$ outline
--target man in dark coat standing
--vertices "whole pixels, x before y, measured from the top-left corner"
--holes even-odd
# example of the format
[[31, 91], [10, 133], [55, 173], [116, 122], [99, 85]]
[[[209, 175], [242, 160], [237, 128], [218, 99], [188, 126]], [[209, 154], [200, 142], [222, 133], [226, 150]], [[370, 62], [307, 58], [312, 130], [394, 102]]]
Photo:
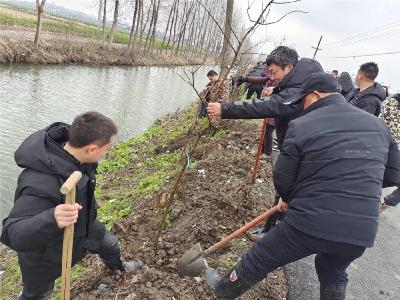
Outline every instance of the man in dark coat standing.
[[[112, 145], [117, 129], [112, 120], [96, 112], [89, 112], [75, 118], [71, 126], [63, 123], [55, 123], [30, 135], [20, 146], [15, 153], [16, 162], [23, 170], [19, 177], [15, 196], [14, 205], [8, 217], [3, 220], [3, 228], [1, 238], [1, 242], [17, 252], [22, 275], [23, 290], [19, 300], [44, 300], [49, 298], [53, 290], [55, 280], [61, 275], [63, 229], [74, 223], [74, 238], [72, 264], [76, 263], [82, 259], [88, 251], [98, 254], [103, 262], [111, 269], [136, 269], [141, 267], [141, 262], [123, 262], [117, 238], [105, 229], [104, 225], [96, 219], [97, 213], [97, 206], [94, 196], [96, 181], [95, 174], [97, 163], [108, 151]], [[74, 171], [82, 171], [82, 178], [77, 185], [76, 198], [76, 205], [64, 204], [64, 198], [59, 189], [65, 181]]]
[[382, 103], [386, 98], [386, 91], [379, 83], [375, 82], [375, 80], [379, 72], [379, 69], [377, 64], [373, 62], [369, 62], [361, 65], [357, 73], [356, 78], [356, 83], [358, 87], [351, 93], [346, 96], [347, 101], [355, 106], [368, 112], [376, 116], [380, 115]]
[[[288, 105], [288, 103], [293, 96], [298, 94], [302, 83], [306, 79], [313, 73], [323, 71], [321, 65], [315, 60], [307, 58], [298, 59], [298, 55], [295, 50], [284, 46], [279, 46], [268, 55], [266, 61], [270, 72], [274, 79], [279, 81], [273, 90], [271, 95], [260, 100], [244, 101], [239, 101], [232, 103], [209, 103], [207, 107], [208, 114], [211, 116], [221, 116], [222, 119], [254, 119], [275, 118], [275, 126], [278, 144], [278, 148], [281, 149], [289, 121], [299, 116], [303, 109], [302, 105], [296, 104]], [[284, 214], [275, 214], [275, 215], [267, 220], [263, 229], [262, 233], [269, 231], [274, 225], [276, 221], [282, 218]], [[280, 196], [276, 195], [275, 200], [277, 204]]]
[[302, 85], [302, 93], [291, 102], [296, 104], [301, 98], [305, 109], [302, 116], [290, 122], [279, 158], [276, 164], [273, 177], [275, 187], [281, 196], [278, 206], [280, 210], [287, 210], [287, 216], [260, 240], [244, 255], [234, 268], [221, 278], [213, 268], [208, 269], [206, 275], [207, 283], [221, 299], [234, 299], [260, 281], [275, 269], [316, 253], [315, 266], [320, 283], [320, 300], [344, 300], [348, 280], [346, 270], [353, 261], [362, 255], [367, 247], [372, 247], [377, 233], [380, 202], [382, 187], [397, 186], [400, 181], [400, 151], [388, 127], [382, 120], [352, 106], [346, 102], [342, 95], [336, 93], [337, 80], [328, 73], [315, 73]]

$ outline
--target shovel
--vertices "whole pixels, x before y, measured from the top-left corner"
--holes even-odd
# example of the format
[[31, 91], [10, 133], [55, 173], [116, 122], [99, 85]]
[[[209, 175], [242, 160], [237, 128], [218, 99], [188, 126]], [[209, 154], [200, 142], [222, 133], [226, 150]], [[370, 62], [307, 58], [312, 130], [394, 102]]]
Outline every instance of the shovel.
[[256, 177], [260, 159], [261, 154], [263, 146], [264, 139], [267, 125], [268, 125], [267, 120], [268, 119], [264, 119], [263, 122], [259, 140], [257, 153], [256, 158], [253, 169], [253, 171], [251, 183], [254, 183]]
[[248, 223], [228, 236], [224, 238], [219, 242], [204, 251], [199, 243], [195, 244], [193, 247], [186, 251], [183, 255], [178, 261], [178, 270], [179, 274], [194, 277], [198, 276], [200, 274], [208, 268], [207, 262], [204, 258], [225, 246], [231, 241], [244, 233], [277, 212], [279, 211], [276, 205], [270, 209]]
[[[74, 232], [74, 224], [67, 226], [64, 230], [63, 242], [62, 259], [62, 265], [61, 288], [61, 300], [70, 300], [70, 289], [71, 271], [72, 255]], [[60, 192], [64, 195], [66, 195], [65, 204], [74, 204], [76, 195], [76, 186], [82, 177], [82, 173], [78, 171], [74, 171], [61, 187]]]

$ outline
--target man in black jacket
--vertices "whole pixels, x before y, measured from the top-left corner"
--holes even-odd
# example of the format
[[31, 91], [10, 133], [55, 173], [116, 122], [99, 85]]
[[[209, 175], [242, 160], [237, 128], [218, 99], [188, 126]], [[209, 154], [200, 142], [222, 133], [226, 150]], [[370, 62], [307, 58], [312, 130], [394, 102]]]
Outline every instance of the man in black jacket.
[[224, 299], [234, 299], [264, 278], [274, 269], [316, 253], [315, 266], [320, 283], [321, 300], [344, 300], [347, 282], [346, 268], [356, 259], [362, 255], [367, 247], [372, 247], [377, 233], [381, 191], [383, 187], [399, 185], [400, 179], [400, 152], [390, 130], [382, 120], [352, 106], [346, 102], [342, 95], [336, 93], [337, 80], [328, 73], [314, 73], [303, 85], [303, 93], [297, 98], [292, 99], [294, 103], [303, 98], [304, 111], [302, 116], [290, 122], [284, 143], [274, 171], [274, 186], [282, 197], [278, 205], [280, 209], [287, 210], [287, 216], [249, 250], [232, 270], [221, 279], [214, 269], [210, 268], [206, 274], [207, 283], [214, 291], [217, 296]]
[[375, 80], [379, 72], [379, 69], [377, 64], [373, 62], [369, 62], [361, 65], [359, 70], [356, 76], [356, 83], [359, 88], [354, 90], [354, 91], [346, 96], [347, 101], [348, 101], [355, 106], [368, 112], [376, 116], [380, 115], [382, 103], [386, 98], [386, 91], [379, 83], [375, 82]]
[[[96, 220], [97, 206], [94, 196], [95, 184], [95, 173], [98, 161], [105, 155], [112, 145], [117, 129], [112, 120], [96, 112], [89, 112], [75, 118], [72, 126], [62, 123], [55, 123], [30, 135], [20, 146], [15, 153], [16, 164], [24, 169], [19, 177], [15, 196], [14, 205], [8, 217], [3, 220], [3, 228], [1, 238], [2, 242], [17, 252], [22, 275], [23, 291], [19, 299], [36, 299], [44, 300], [49, 298], [53, 290], [55, 280], [60, 276], [61, 270], [63, 230], [68, 225], [74, 224], [73, 265], [83, 258], [88, 251], [97, 253], [105, 264], [111, 269], [136, 269], [142, 265], [138, 262], [123, 262], [116, 237], [106, 230], [103, 224]], [[82, 171], [82, 177], [77, 186], [75, 205], [65, 204], [63, 196], [59, 190], [61, 186], [74, 171]]]
[[[289, 121], [294, 119], [299, 116], [303, 109], [302, 105], [296, 104], [288, 104], [291, 98], [299, 93], [300, 87], [303, 81], [309, 77], [312, 73], [324, 71], [321, 66], [316, 60], [305, 58], [298, 60], [298, 55], [295, 50], [284, 46], [279, 46], [268, 55], [266, 61], [270, 72], [274, 79], [279, 80], [278, 84], [274, 88], [271, 96], [257, 100], [229, 103], [209, 103], [207, 107], [208, 114], [211, 116], [221, 116], [222, 119], [254, 119], [275, 118], [275, 125], [278, 144], [278, 148], [281, 149]], [[264, 227], [263, 232], [268, 232], [278, 219], [282, 219], [284, 214], [282, 213], [269, 218]], [[277, 203], [280, 195], [276, 195], [275, 202]]]

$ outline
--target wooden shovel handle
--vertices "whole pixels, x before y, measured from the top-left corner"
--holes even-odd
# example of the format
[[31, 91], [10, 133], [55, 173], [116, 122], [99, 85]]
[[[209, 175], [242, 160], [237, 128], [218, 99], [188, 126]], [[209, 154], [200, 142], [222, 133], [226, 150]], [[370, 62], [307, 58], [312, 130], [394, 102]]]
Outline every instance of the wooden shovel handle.
[[212, 253], [221, 248], [227, 244], [234, 239], [241, 235], [261, 222], [265, 220], [270, 216], [278, 212], [278, 210], [277, 206], [275, 206], [270, 209], [251, 221], [228, 236], [224, 238], [219, 242], [215, 244], [206, 250], [204, 251], [203, 255], [207, 255]]
[[267, 119], [264, 119], [263, 122], [259, 140], [258, 146], [255, 163], [254, 164], [252, 178], [251, 182], [254, 183], [255, 181], [256, 176], [259, 164], [259, 162], [263, 146], [264, 139], [267, 125]]
[[[61, 288], [61, 300], [69, 300], [70, 298], [71, 267], [72, 261], [73, 242], [74, 234], [74, 224], [67, 226], [64, 230], [63, 242], [62, 259], [62, 265]], [[60, 189], [61, 193], [66, 195], [65, 204], [74, 204], [76, 199], [76, 186], [82, 176], [82, 173], [78, 171], [74, 171], [62, 186]]]
[[78, 171], [74, 171], [61, 187], [60, 190], [61, 193], [65, 195], [66, 195], [72, 192], [72, 191], [76, 186], [79, 181], [82, 177], [82, 173]]

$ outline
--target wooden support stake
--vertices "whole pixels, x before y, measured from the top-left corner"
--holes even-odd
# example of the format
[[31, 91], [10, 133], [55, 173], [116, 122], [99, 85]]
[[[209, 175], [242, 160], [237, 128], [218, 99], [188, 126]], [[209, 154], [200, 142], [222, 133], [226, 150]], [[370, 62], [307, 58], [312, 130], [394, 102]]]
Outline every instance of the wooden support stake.
[[[61, 288], [61, 300], [70, 300], [70, 287], [72, 255], [74, 232], [74, 224], [67, 226], [64, 230], [63, 242], [62, 259], [62, 265]], [[74, 204], [76, 196], [76, 186], [82, 176], [82, 173], [78, 171], [74, 171], [60, 189], [60, 192], [66, 196], [65, 204]]]

